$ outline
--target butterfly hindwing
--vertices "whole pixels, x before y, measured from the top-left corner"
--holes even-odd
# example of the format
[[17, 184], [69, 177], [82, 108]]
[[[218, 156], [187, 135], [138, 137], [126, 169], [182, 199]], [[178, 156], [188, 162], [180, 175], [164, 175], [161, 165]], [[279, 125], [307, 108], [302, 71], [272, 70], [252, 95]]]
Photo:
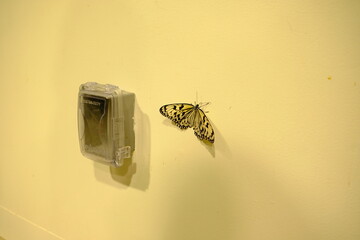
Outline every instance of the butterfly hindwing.
[[184, 103], [176, 103], [174, 104], [168, 104], [163, 106], [159, 109], [161, 114], [169, 119], [175, 123], [178, 127], [182, 129], [193, 128], [194, 130], [194, 134], [201, 140], [206, 140], [212, 143], [215, 141], [214, 131], [209, 121], [204, 112], [200, 109], [199, 105], [195, 105]]
[[214, 143], [215, 138], [214, 131], [210, 122], [203, 111], [200, 109], [198, 109], [198, 112], [196, 122], [197, 123], [194, 127], [194, 134], [201, 140], [206, 140], [212, 143]]

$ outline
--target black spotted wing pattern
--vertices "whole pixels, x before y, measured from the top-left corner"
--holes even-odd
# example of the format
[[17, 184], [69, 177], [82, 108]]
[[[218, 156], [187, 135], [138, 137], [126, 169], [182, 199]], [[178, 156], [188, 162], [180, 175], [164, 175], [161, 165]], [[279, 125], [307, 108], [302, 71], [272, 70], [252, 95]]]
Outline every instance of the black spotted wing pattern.
[[194, 132], [194, 133], [198, 138], [202, 140], [206, 140], [212, 143], [213, 143], [215, 139], [214, 132], [213, 128], [204, 112], [200, 109], [198, 109], [198, 113], [196, 116], [195, 123], [196, 123], [194, 127], [193, 126]]
[[215, 141], [214, 131], [209, 121], [204, 112], [200, 109], [199, 104], [195, 105], [184, 103], [176, 103], [174, 104], [168, 104], [163, 106], [159, 109], [161, 114], [166, 117], [173, 121], [175, 125], [182, 129], [193, 128], [194, 130], [194, 134], [201, 140], [206, 140], [212, 143]]

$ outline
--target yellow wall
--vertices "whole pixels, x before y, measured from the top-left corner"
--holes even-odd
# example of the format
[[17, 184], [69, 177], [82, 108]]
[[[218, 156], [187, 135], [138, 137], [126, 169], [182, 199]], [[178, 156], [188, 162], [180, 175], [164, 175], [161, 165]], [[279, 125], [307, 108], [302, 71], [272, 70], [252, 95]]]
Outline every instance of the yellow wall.
[[[309, 1], [194, 0], [154, 1], [94, 1], [65, 1], [0, 1], [0, 97], [1, 107], [0, 132], [0, 235], [8, 240], [28, 239], [177, 240], [192, 239], [297, 240], [312, 239], [317, 240], [360, 239], [360, 44], [360, 1]], [[136, 151], [132, 160], [120, 169], [113, 169], [84, 158], [79, 151], [76, 114], [78, 86], [87, 81], [115, 84], [128, 91], [136, 93]], [[206, 109], [216, 131], [216, 141], [212, 149], [198, 141], [191, 130], [181, 131], [172, 126], [158, 111], [161, 105], [174, 102], [194, 102], [197, 94], [199, 101], [212, 103]]]

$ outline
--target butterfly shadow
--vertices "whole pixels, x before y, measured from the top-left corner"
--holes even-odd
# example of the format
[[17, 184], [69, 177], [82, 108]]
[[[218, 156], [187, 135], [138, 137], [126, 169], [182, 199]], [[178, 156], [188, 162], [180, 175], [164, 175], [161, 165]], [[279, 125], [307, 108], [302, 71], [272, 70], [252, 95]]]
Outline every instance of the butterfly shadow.
[[[228, 159], [231, 159], [232, 157], [232, 152], [226, 140], [214, 123], [212, 121], [212, 126], [215, 132], [215, 142], [213, 147], [214, 148], [208, 151], [214, 151], [214, 155], [213, 155], [215, 158], [215, 151], [217, 152], [217, 156], [223, 156]], [[216, 151], [215, 148], [215, 144], [216, 146]]]
[[211, 155], [214, 159], [215, 157], [215, 147], [214, 143], [212, 143], [206, 140], [199, 140], [201, 143], [207, 150]]
[[[198, 139], [200, 142], [207, 150], [211, 155], [213, 157], [215, 157], [215, 148], [214, 144], [206, 140], [202, 140]], [[168, 119], [164, 119], [163, 122], [163, 124], [167, 126], [172, 127], [177, 130], [182, 132], [187, 131], [193, 131], [193, 130], [189, 128], [187, 129], [181, 129], [173, 122]], [[193, 135], [197, 138], [195, 134]]]
[[211, 123], [213, 128], [215, 132], [215, 143], [212, 143], [206, 140], [200, 140], [202, 144], [209, 152], [212, 156], [214, 158], [216, 157], [216, 151], [218, 156], [219, 154], [229, 159], [233, 158], [232, 157], [232, 153], [226, 141], [222, 135], [219, 130], [214, 123]]

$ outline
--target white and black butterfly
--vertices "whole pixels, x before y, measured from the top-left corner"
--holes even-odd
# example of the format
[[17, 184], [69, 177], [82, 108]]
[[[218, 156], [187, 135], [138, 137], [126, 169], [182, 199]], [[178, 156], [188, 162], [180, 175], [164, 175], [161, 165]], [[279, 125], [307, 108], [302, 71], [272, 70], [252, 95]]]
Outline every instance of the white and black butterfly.
[[176, 103], [172, 104], [168, 104], [163, 106], [159, 109], [161, 114], [166, 117], [173, 121], [175, 125], [182, 129], [193, 128], [194, 130], [194, 134], [201, 140], [206, 140], [212, 143], [214, 143], [215, 138], [214, 131], [208, 119], [202, 109], [201, 109], [199, 104], [194, 105], [186, 103]]

